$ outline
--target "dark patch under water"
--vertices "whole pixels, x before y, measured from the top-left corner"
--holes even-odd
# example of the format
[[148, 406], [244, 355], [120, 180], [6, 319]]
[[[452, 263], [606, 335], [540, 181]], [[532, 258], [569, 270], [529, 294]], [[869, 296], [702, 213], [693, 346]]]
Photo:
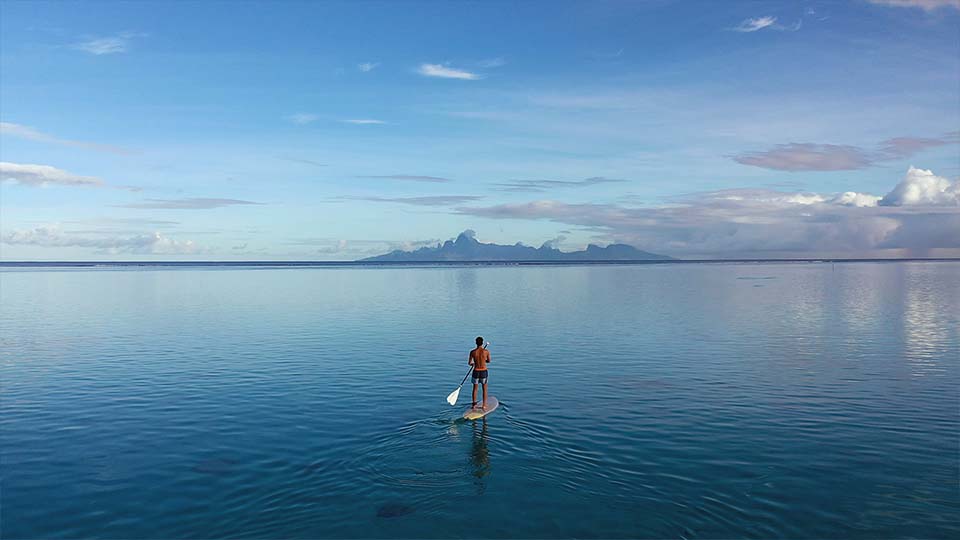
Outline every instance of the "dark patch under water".
[[393, 518], [411, 514], [415, 512], [415, 508], [412, 506], [400, 503], [388, 503], [378, 508], [376, 515], [380, 518]]

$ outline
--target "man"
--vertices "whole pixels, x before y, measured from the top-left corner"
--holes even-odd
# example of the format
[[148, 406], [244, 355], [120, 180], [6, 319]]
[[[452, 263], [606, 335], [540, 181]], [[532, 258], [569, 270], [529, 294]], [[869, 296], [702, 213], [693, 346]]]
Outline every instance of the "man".
[[474, 367], [472, 374], [473, 391], [472, 398], [472, 408], [477, 408], [477, 384], [483, 384], [483, 399], [482, 408], [486, 408], [487, 394], [487, 383], [488, 377], [487, 364], [491, 362], [489, 351], [483, 347], [484, 339], [478, 336], [475, 341], [477, 347], [469, 352], [468, 364]]

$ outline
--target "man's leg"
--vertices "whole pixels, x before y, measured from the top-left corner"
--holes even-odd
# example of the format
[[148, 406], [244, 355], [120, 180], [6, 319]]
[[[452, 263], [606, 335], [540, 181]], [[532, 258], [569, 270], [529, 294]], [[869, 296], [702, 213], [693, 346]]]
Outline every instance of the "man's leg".
[[486, 380], [483, 385], [483, 394], [482, 392], [483, 398], [483, 408], [486, 409], [487, 395], [487, 389], [488, 383], [487, 385]]
[[473, 384], [472, 401], [472, 408], [475, 408], [477, 403], [477, 384], [475, 383]]

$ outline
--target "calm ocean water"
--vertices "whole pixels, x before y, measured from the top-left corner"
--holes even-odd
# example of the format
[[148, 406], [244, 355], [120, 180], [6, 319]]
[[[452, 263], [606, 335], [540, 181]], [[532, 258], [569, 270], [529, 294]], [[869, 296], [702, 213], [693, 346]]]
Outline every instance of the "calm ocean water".
[[[958, 537], [960, 529], [960, 263], [921, 263], [641, 265], [629, 266], [242, 269], [192, 268], [0, 270], [0, 473], [0, 536], [7, 538], [508, 538], [721, 538], [752, 537], [829, 538]], [[503, 403], [484, 423], [459, 421], [470, 386], [455, 409], [443, 401], [467, 371], [466, 356], [477, 334], [491, 341], [490, 391]]]

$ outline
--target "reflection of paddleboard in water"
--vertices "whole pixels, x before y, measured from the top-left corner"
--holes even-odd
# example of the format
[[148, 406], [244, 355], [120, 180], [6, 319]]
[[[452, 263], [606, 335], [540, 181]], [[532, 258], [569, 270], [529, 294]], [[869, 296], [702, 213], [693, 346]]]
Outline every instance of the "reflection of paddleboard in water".
[[479, 419], [489, 414], [498, 408], [499, 402], [496, 397], [490, 396], [487, 400], [487, 404], [486, 408], [480, 408], [478, 402], [478, 407], [475, 408], [471, 407], [466, 410], [463, 416], [464, 419], [471, 420]]

